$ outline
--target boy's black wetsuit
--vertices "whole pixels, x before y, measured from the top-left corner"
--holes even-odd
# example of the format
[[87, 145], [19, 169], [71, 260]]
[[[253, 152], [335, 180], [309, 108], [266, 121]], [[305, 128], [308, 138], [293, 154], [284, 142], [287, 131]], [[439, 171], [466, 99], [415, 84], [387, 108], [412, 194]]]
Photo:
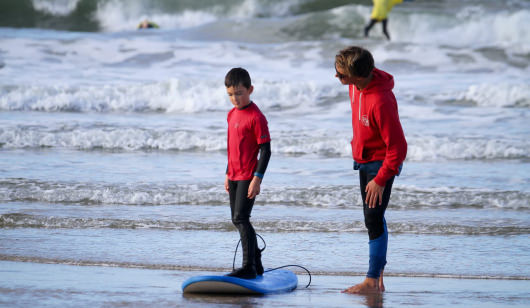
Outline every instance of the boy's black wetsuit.
[[[255, 199], [251, 199], [247, 198], [248, 190], [251, 180], [233, 181], [229, 180], [229, 190], [231, 214], [232, 221], [239, 232], [242, 246], [243, 256], [243, 267], [238, 269], [227, 275], [243, 278], [255, 278], [256, 274], [263, 275], [263, 267], [261, 263], [261, 252], [257, 245], [257, 240], [255, 231], [250, 221], [251, 213]], [[255, 172], [263, 176], [265, 172], [271, 155], [270, 142], [268, 142], [260, 145], [260, 153], [257, 168]]]

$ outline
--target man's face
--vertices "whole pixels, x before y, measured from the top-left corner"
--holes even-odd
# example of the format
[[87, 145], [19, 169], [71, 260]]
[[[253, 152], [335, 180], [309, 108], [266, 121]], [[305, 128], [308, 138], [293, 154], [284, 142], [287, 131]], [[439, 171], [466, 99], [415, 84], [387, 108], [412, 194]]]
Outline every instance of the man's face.
[[237, 85], [239, 86], [235, 86], [229, 87], [227, 89], [227, 93], [231, 102], [237, 109], [241, 109], [245, 107], [249, 104], [250, 104], [250, 95], [253, 91], [253, 86], [251, 86], [248, 89], [242, 85]]
[[337, 77], [342, 84], [345, 85], [351, 84], [349, 75], [345, 69], [336, 65], [335, 64], [336, 73], [335, 77]]

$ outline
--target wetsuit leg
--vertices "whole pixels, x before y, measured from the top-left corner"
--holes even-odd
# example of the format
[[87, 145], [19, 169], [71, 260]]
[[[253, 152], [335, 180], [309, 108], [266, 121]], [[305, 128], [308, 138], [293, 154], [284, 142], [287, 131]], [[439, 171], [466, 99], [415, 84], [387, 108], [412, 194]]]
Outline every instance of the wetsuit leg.
[[383, 32], [387, 39], [390, 40], [390, 36], [387, 29], [388, 19], [384, 19], [383, 21], [382, 19], [382, 24]]
[[377, 23], [377, 20], [373, 19], [371, 19], [368, 25], [365, 26], [364, 31], [364, 36], [367, 37], [369, 36], [369, 32], [373, 26]]
[[359, 170], [361, 192], [363, 203], [363, 207], [365, 222], [368, 231], [370, 242], [369, 241], [370, 255], [369, 270], [367, 276], [371, 278], [378, 278], [386, 263], [386, 255], [388, 239], [388, 234], [384, 217], [385, 212], [389, 202], [394, 177], [388, 180], [384, 188], [382, 203], [374, 208], [370, 208], [366, 202], [366, 194], [365, 190], [367, 185], [375, 176], [375, 174], [369, 174], [365, 171]]
[[257, 247], [257, 243], [256, 234], [254, 229], [250, 222], [250, 218], [253, 205], [255, 199], [247, 199], [248, 190], [251, 180], [247, 181], [229, 181], [229, 190], [231, 214], [232, 221], [240, 233], [243, 255], [243, 268], [252, 267], [254, 268], [254, 276], [255, 274], [255, 255]]

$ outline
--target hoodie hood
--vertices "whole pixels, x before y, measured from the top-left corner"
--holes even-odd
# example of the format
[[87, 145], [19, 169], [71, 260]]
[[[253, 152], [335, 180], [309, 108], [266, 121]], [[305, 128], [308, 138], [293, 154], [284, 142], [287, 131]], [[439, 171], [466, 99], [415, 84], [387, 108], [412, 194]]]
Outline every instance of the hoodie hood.
[[394, 80], [392, 75], [376, 68], [374, 68], [373, 72], [373, 77], [371, 81], [366, 88], [361, 91], [362, 93], [367, 94], [374, 92], [383, 91], [391, 91], [394, 86]]

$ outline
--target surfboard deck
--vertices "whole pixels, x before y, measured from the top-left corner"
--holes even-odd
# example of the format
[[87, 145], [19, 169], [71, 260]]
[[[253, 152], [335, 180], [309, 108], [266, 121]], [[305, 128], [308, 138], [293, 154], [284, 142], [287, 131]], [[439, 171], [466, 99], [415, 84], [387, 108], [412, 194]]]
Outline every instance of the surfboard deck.
[[262, 276], [258, 276], [254, 279], [244, 279], [220, 275], [195, 276], [188, 279], [182, 284], [183, 293], [221, 294], [267, 294], [283, 292], [288, 292], [296, 289], [298, 282], [297, 276], [292, 271], [281, 269], [265, 272]]

